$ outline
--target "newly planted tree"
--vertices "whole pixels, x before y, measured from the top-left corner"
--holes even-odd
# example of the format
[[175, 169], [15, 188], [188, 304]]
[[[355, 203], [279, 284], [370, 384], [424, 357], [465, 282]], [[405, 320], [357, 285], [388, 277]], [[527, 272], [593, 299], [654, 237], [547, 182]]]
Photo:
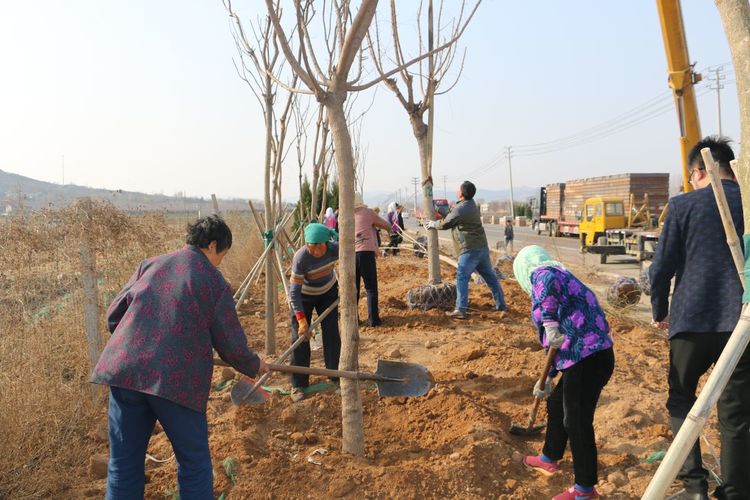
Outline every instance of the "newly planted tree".
[[[311, 37], [310, 28], [315, 13], [313, 0], [293, 0], [296, 17], [293, 36], [288, 38], [282, 26], [279, 6], [271, 0], [266, 0], [267, 11], [275, 30], [276, 39], [290, 67], [305, 88], [286, 87], [294, 91], [312, 94], [325, 108], [334, 146], [334, 157], [338, 175], [340, 247], [340, 294], [342, 349], [340, 364], [343, 370], [357, 370], [359, 340], [355, 278], [354, 223], [354, 197], [355, 181], [354, 156], [344, 103], [351, 93], [365, 90], [432, 54], [451, 46], [454, 40], [401, 64], [371, 81], [362, 83], [364, 57], [361, 48], [376, 11], [378, 0], [363, 0], [354, 15], [348, 2], [323, 3], [323, 11], [318, 17], [322, 31], [322, 37]], [[342, 445], [345, 452], [361, 455], [364, 451], [362, 408], [358, 382], [343, 379], [341, 383], [342, 407]], [[327, 64], [321, 66], [318, 56], [321, 50], [327, 53]], [[356, 61], [356, 70], [353, 76], [349, 75]], [[295, 39], [299, 56], [292, 48]]]
[[[224, 0], [224, 4], [233, 22], [233, 34], [239, 55], [239, 62], [236, 66], [239, 75], [249, 86], [263, 111], [265, 128], [264, 189], [264, 239], [267, 245], [272, 244], [273, 230], [280, 215], [281, 204], [281, 177], [283, 161], [287, 151], [285, 144], [287, 136], [289, 116], [296, 96], [295, 92], [288, 92], [285, 101], [280, 105], [281, 110], [277, 112], [279, 86], [276, 82], [283, 70], [283, 60], [275, 39], [271, 22], [269, 17], [250, 24], [253, 39], [248, 38], [238, 15], [233, 8], [231, 0]], [[265, 257], [265, 350], [267, 354], [275, 354], [275, 325], [273, 304], [276, 300], [275, 263], [275, 253], [272, 247]], [[296, 85], [296, 76], [292, 77], [292, 86]]]
[[[422, 206], [425, 219], [436, 220], [433, 205], [433, 181], [432, 174], [435, 107], [435, 97], [448, 92], [457, 84], [461, 73], [460, 69], [453, 82], [444, 90], [439, 90], [451, 67], [456, 55], [456, 44], [449, 45], [447, 49], [437, 53], [432, 53], [435, 43], [439, 44], [447, 38], [456, 41], [464, 31], [482, 0], [478, 1], [464, 21], [464, 1], [457, 18], [452, 23], [447, 37], [441, 29], [444, 1], [439, 4], [436, 34], [432, 0], [428, 0], [426, 18], [426, 34], [421, 32], [422, 3], [420, 2], [417, 14], [419, 33], [419, 51], [426, 45], [431, 55], [427, 57], [426, 66], [420, 62], [416, 74], [407, 67], [398, 72], [398, 78], [385, 78], [386, 85], [395, 95], [407, 114], [417, 143], [420, 162], [422, 193]], [[428, 231], [428, 254], [429, 282], [434, 284], [441, 283], [438, 236], [436, 231]], [[390, 9], [393, 59], [401, 66], [404, 62], [404, 51], [399, 33], [398, 19], [395, 0], [391, 0]], [[379, 74], [384, 76], [381, 36], [376, 23], [374, 40], [368, 35], [371, 55]], [[415, 77], [421, 89], [419, 101], [415, 90]]]

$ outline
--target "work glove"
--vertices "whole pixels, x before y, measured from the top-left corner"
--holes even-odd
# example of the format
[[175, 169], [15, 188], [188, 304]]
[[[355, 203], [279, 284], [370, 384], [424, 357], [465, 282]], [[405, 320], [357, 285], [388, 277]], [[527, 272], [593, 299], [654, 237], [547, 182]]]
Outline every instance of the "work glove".
[[560, 332], [558, 326], [551, 324], [545, 324], [544, 327], [547, 340], [549, 347], [556, 349], [560, 349], [563, 344], [565, 340], [564, 333]]
[[268, 367], [264, 360], [261, 358], [259, 358], [260, 362], [259, 364], [259, 368], [257, 374], [257, 376], [261, 376], [269, 371]]
[[427, 229], [437, 229], [438, 222], [430, 220], [426, 222], [425, 227]]
[[548, 377], [547, 377], [543, 388], [540, 387], [539, 381], [537, 381], [534, 387], [533, 392], [534, 397], [538, 399], [547, 399], [550, 395], [552, 391], [552, 380]]
[[302, 317], [297, 319], [298, 323], [298, 336], [305, 337], [309, 341], [311, 334], [308, 323], [306, 317]]

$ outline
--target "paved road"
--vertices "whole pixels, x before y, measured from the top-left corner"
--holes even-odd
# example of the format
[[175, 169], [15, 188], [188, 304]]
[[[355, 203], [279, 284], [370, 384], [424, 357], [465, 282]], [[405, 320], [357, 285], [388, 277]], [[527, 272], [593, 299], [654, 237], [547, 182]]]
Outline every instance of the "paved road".
[[[580, 254], [580, 243], [577, 238], [569, 237], [554, 238], [543, 235], [538, 235], [528, 227], [516, 227], [514, 232], [515, 236], [514, 243], [514, 251], [517, 252], [525, 246], [534, 244], [544, 246], [553, 257], [565, 263], [586, 268], [605, 276], [629, 276], [637, 278], [641, 267], [635, 258], [627, 256], [608, 256], [608, 264], [600, 264], [600, 255]], [[485, 224], [484, 228], [491, 248], [496, 248], [496, 243], [504, 240], [504, 226]], [[414, 218], [404, 220], [408, 230], [417, 230], [417, 224]], [[450, 240], [449, 231], [440, 231], [440, 237], [445, 240]]]
[[[538, 235], [527, 227], [516, 228], [514, 232], [514, 251], [518, 252], [524, 246], [534, 244], [544, 246], [553, 257], [567, 265], [577, 274], [583, 269], [585, 273], [589, 272], [596, 273], [599, 278], [590, 283], [586, 278], [586, 274], [578, 274], [603, 300], [606, 295], [606, 287], [620, 276], [627, 276], [639, 279], [640, 265], [635, 258], [627, 256], [608, 256], [608, 264], [600, 264], [600, 255], [584, 254], [579, 253], [580, 244], [578, 239], [571, 237], [552, 238], [544, 235]], [[647, 322], [651, 319], [650, 298], [644, 294], [641, 298], [641, 302], [629, 310], [630, 315], [642, 321]], [[486, 224], [484, 226], [490, 246], [493, 250], [497, 241], [504, 241], [503, 226]], [[441, 244], [452, 245], [450, 235], [448, 231], [440, 231]], [[407, 219], [405, 222], [408, 230], [417, 230], [417, 223], [412, 219]]]

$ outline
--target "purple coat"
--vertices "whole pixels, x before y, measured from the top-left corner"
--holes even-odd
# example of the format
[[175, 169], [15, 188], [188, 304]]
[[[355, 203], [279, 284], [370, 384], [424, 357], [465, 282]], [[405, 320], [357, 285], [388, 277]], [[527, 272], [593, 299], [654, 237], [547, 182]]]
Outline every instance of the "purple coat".
[[161, 397], [200, 412], [205, 411], [210, 388], [213, 366], [213, 347], [221, 358], [244, 374], [253, 377], [258, 373], [260, 358], [248, 348], [245, 334], [237, 316], [230, 287], [221, 273], [196, 246], [187, 245], [179, 251], [151, 258], [142, 262], [108, 309], [108, 328], [112, 335], [101, 355], [92, 375], [92, 382], [133, 390]]
[[531, 276], [532, 319], [538, 329], [539, 341], [545, 349], [549, 348], [544, 323], [554, 323], [565, 336], [565, 340], [555, 357], [552, 374], [569, 368], [583, 359], [597, 352], [612, 348], [613, 342], [609, 334], [609, 327], [605, 314], [593, 292], [569, 271], [553, 266], [543, 266], [535, 269]]

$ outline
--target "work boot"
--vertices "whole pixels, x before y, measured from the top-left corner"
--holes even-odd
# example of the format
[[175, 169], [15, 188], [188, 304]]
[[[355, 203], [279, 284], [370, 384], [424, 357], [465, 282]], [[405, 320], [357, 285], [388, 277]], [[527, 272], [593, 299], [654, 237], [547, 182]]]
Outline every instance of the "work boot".
[[467, 319], [467, 315], [466, 312], [461, 311], [457, 309], [456, 309], [451, 312], [445, 314], [447, 316], [454, 319], [458, 319], [462, 320]]
[[590, 493], [584, 492], [578, 489], [574, 485], [562, 493], [554, 497], [553, 496], [553, 500], [581, 500], [599, 498], [599, 495], [594, 487]]

